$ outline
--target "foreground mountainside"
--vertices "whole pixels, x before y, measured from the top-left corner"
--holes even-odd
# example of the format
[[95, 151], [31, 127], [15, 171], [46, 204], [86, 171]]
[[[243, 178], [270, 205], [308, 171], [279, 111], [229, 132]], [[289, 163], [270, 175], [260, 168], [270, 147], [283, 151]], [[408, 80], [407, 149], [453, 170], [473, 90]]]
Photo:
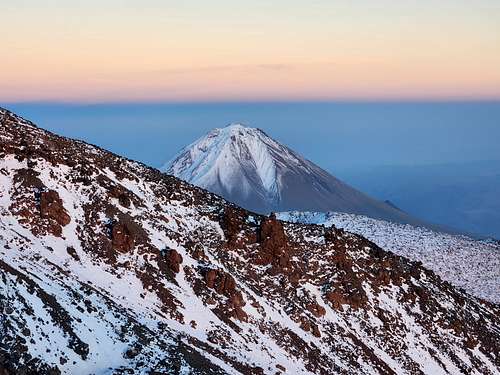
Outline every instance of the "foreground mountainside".
[[373, 199], [349, 186], [287, 147], [272, 139], [260, 129], [246, 127], [239, 124], [234, 124], [223, 128], [217, 128], [186, 147], [161, 169], [167, 173], [222, 196], [228, 200], [253, 211], [263, 213], [294, 210], [303, 211], [335, 211], [359, 214], [391, 221], [424, 225], [424, 223], [410, 216], [389, 204]]
[[299, 223], [324, 225], [328, 227], [333, 226], [358, 234], [373, 242], [382, 248], [415, 261], [420, 261], [427, 268], [433, 271], [445, 280], [458, 287], [464, 288], [467, 292], [495, 303], [500, 303], [500, 242], [491, 240], [478, 240], [465, 236], [448, 234], [434, 231], [424, 228], [388, 222], [352, 214], [332, 212], [325, 213], [315, 212], [285, 212], [277, 214], [278, 219]]
[[50, 134], [5, 110], [0, 110], [0, 334], [0, 373], [82, 374], [137, 373], [176, 374], [357, 374], [499, 374], [500, 308], [456, 289], [420, 265], [386, 251], [358, 235], [322, 226], [285, 223], [240, 209], [218, 197], [158, 171], [117, 156], [93, 146]]

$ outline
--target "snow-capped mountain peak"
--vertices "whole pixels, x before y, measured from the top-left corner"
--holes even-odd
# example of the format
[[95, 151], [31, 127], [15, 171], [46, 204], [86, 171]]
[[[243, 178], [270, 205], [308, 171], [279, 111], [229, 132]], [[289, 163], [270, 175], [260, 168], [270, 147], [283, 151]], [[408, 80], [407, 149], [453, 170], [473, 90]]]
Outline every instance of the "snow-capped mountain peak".
[[162, 170], [186, 181], [220, 195], [227, 199], [253, 211], [264, 213], [295, 210], [304, 211], [335, 211], [359, 214], [390, 221], [422, 225], [425, 224], [386, 203], [374, 199], [354, 189], [284, 145], [273, 139], [260, 129], [245, 126], [240, 123], [233, 123], [226, 127], [214, 129], [183, 149], [163, 166]]
[[219, 186], [220, 190], [232, 194], [239, 194], [244, 198], [249, 198], [256, 189], [261, 199], [271, 204], [280, 200], [279, 167], [273, 154], [284, 151], [280, 145], [269, 137], [260, 129], [248, 127], [239, 123], [233, 123], [223, 128], [216, 128], [182, 150], [169, 162], [162, 168], [170, 173], [196, 185], [205, 187]]

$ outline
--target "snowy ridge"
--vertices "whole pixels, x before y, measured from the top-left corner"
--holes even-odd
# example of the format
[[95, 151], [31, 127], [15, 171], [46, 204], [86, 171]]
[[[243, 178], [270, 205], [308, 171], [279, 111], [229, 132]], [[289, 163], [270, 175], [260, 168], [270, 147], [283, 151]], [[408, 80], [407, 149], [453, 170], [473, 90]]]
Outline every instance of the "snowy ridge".
[[279, 219], [292, 222], [324, 225], [328, 227], [333, 226], [361, 235], [383, 248], [415, 261], [420, 261], [425, 266], [452, 284], [463, 289], [476, 296], [500, 304], [500, 243], [496, 241], [479, 241], [466, 236], [436, 232], [425, 228], [388, 222], [357, 215], [333, 212], [324, 213], [318, 212], [284, 212], [276, 215]]
[[500, 308], [454, 288], [422, 266], [387, 252], [360, 236], [323, 226], [286, 223], [241, 209], [212, 194], [140, 164], [127, 160], [95, 147], [48, 133], [7, 111], [0, 109], [0, 318], [0, 368], [3, 373], [72, 374], [288, 374], [500, 374]]
[[233, 124], [223, 128], [216, 128], [183, 149], [172, 159], [163, 166], [162, 170], [183, 180], [213, 192], [245, 208], [261, 213], [294, 210], [306, 211], [315, 210], [331, 210], [361, 214], [392, 221], [422, 225], [426, 224], [385, 203], [371, 198], [347, 185], [287, 147], [274, 140], [261, 130], [244, 126], [240, 124]]

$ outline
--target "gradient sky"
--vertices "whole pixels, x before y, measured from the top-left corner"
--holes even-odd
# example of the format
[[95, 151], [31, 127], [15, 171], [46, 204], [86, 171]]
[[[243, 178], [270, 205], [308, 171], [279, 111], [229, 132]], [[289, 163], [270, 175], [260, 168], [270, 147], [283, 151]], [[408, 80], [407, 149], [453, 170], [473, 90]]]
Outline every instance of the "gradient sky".
[[138, 1], [98, 0], [77, 1], [3, 0], [0, 18], [0, 102], [50, 101], [102, 102], [107, 101], [181, 101], [388, 99], [500, 99], [500, 0], [383, 0], [377, 1], [299, 0], [231, 0], [194, 1], [146, 0]]

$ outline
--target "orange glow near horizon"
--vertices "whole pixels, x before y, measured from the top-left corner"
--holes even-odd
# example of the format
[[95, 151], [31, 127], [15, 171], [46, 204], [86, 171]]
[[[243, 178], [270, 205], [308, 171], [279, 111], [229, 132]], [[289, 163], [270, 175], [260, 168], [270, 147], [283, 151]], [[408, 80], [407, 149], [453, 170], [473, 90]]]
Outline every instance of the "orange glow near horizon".
[[0, 101], [69, 101], [90, 102], [113, 101], [310, 100], [361, 99], [500, 99], [500, 6], [498, 2], [483, 0], [472, 3], [464, 0], [383, 1], [377, 2], [317, 1], [307, 2], [278, 0], [271, 3], [258, 0], [251, 2], [219, 0], [205, 4], [188, 0], [179, 5], [172, 1], [147, 0], [142, 2], [112, 0], [103, 5], [94, 0], [72, 7], [67, 2], [49, 1], [42, 7], [35, 1], [21, 0], [4, 8], [0, 28], [2, 43], [0, 58]]

